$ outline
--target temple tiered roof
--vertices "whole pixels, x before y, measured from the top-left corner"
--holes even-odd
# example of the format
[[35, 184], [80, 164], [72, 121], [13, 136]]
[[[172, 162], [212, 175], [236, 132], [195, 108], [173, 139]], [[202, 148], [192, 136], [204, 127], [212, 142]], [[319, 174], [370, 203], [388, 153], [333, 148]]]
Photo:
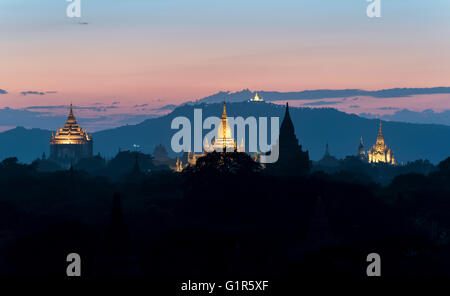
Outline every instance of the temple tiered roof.
[[50, 144], [85, 144], [92, 140], [92, 137], [88, 134], [86, 130], [79, 126], [73, 113], [72, 103], [70, 106], [70, 111], [66, 122], [63, 127], [56, 131], [55, 135], [52, 134]]

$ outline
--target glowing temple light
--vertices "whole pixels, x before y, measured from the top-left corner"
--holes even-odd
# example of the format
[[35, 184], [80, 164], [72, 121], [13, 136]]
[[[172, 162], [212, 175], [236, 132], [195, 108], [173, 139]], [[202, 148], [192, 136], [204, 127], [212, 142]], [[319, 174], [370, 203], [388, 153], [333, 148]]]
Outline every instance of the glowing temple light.
[[73, 108], [71, 103], [69, 114], [65, 124], [54, 134], [52, 133], [50, 141], [50, 159], [63, 164], [70, 164], [75, 162], [82, 158], [91, 157], [93, 153], [93, 141], [92, 136], [88, 134], [86, 130], [79, 126], [73, 113]]
[[254, 98], [249, 100], [251, 102], [261, 102], [265, 100], [259, 98], [258, 93], [255, 93], [255, 97]]
[[376, 144], [371, 147], [371, 149], [367, 152], [368, 158], [369, 163], [386, 163], [394, 165], [396, 164], [393, 151], [385, 144], [384, 136], [383, 136], [381, 120], [380, 121], [379, 128], [379, 132], [378, 132]]

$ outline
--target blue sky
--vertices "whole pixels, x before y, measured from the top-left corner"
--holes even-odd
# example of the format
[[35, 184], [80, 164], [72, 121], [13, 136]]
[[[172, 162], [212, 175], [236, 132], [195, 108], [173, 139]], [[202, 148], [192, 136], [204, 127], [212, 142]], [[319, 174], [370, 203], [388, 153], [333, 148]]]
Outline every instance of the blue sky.
[[[372, 90], [397, 87], [424, 87], [447, 86], [450, 78], [450, 0], [382, 0], [382, 17], [369, 19], [366, 15], [367, 0], [276, 0], [219, 1], [207, 0], [82, 0], [82, 19], [69, 19], [65, 12], [68, 3], [64, 0], [1, 0], [0, 5], [0, 88], [9, 94], [0, 95], [0, 107], [24, 108], [37, 105], [68, 105], [71, 101], [76, 105], [85, 106], [100, 102], [106, 105], [118, 100], [122, 107], [148, 103], [149, 109], [199, 99], [222, 90], [238, 91], [247, 88], [254, 90], [300, 91], [306, 89], [330, 89], [358, 88]], [[41, 96], [21, 96], [24, 91], [51, 93]]]

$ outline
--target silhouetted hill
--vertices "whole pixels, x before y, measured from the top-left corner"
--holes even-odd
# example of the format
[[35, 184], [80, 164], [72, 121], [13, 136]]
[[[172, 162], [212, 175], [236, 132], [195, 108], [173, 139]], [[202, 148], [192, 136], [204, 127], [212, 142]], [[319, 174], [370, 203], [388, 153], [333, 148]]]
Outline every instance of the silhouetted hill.
[[[304, 148], [309, 150], [312, 160], [318, 160], [323, 156], [326, 142], [328, 141], [331, 154], [339, 158], [356, 154], [360, 136], [363, 136], [366, 150], [375, 143], [378, 130], [378, 120], [361, 118], [355, 115], [351, 115], [332, 109], [291, 108], [291, 115], [295, 128], [296, 134]], [[94, 134], [94, 154], [99, 152], [107, 157], [111, 157], [117, 153], [119, 149], [126, 150], [137, 150], [146, 153], [151, 153], [157, 144], [162, 144], [167, 147], [171, 154], [170, 143], [172, 136], [176, 131], [170, 128], [172, 119], [178, 116], [185, 116], [191, 119], [193, 126], [193, 118], [194, 108], [203, 108], [203, 119], [209, 116], [220, 116], [222, 112], [222, 104], [201, 104], [196, 106], [184, 105], [177, 108], [170, 114], [157, 118], [146, 120], [140, 124], [124, 126], [117, 128], [98, 132]], [[402, 123], [398, 122], [383, 122], [383, 130], [386, 142], [393, 150], [398, 161], [404, 162], [419, 159], [428, 159], [435, 164], [449, 156], [450, 146], [450, 126]], [[17, 128], [0, 134], [0, 157], [17, 156], [20, 161], [29, 161], [41, 156], [43, 151], [48, 155], [49, 148], [48, 144], [51, 132], [37, 129], [27, 130], [23, 128]], [[245, 118], [249, 116], [279, 116], [281, 121], [284, 115], [284, 106], [267, 103], [254, 103], [243, 102], [227, 104], [227, 115], [232, 116], [241, 116]]]
[[[307, 90], [295, 92], [262, 91], [264, 90], [257, 91], [261, 98], [272, 101], [299, 100], [306, 100], [332, 98], [340, 98], [354, 96], [369, 96], [377, 98], [402, 97], [406, 97], [414, 95], [437, 94], [450, 93], [450, 87], [435, 87], [433, 88], [398, 88], [369, 91], [357, 89], [353, 89], [333, 90], [329, 89]], [[198, 103], [217, 103], [225, 101], [228, 102], [239, 102], [246, 101], [254, 97], [255, 92], [246, 89], [244, 90], [235, 92], [223, 91], [217, 93], [199, 100]]]
[[44, 151], [48, 156], [49, 150], [49, 140], [51, 135], [51, 131], [39, 129], [26, 129], [22, 127], [16, 127], [16, 128], [0, 133], [0, 159], [13, 156], [17, 157], [22, 162], [30, 162], [39, 157], [41, 157]]

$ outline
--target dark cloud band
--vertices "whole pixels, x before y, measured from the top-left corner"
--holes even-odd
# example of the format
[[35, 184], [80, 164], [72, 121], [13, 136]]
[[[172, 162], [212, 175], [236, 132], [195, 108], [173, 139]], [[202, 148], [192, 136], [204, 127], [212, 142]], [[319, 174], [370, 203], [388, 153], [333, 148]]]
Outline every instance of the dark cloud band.
[[38, 95], [42, 96], [46, 94], [45, 92], [35, 91], [22, 91], [20, 94], [24, 96], [29, 95]]

